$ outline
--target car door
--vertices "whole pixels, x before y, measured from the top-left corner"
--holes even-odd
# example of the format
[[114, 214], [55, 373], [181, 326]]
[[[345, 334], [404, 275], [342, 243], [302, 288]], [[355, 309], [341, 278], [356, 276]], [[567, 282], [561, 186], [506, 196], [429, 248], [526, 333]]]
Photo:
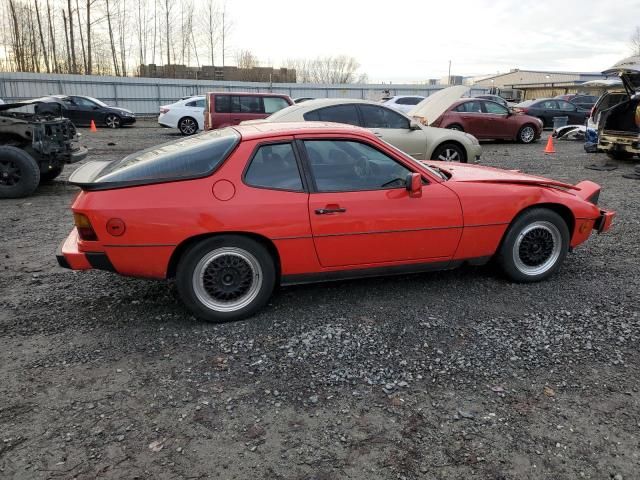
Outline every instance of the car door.
[[563, 100], [558, 100], [559, 114], [558, 116], [568, 116], [568, 124], [583, 124], [586, 117], [586, 111], [579, 111], [577, 107], [573, 104]]
[[427, 143], [426, 132], [419, 127], [415, 128], [411, 128], [411, 121], [406, 117], [386, 107], [367, 104], [359, 104], [358, 108], [360, 112], [361, 122], [362, 126], [370, 130], [377, 136], [413, 157], [417, 159], [426, 159]]
[[314, 244], [322, 268], [345, 267], [380, 266], [397, 264], [448, 261], [456, 250], [462, 229], [462, 214], [458, 197], [442, 184], [425, 177], [421, 198], [410, 198], [405, 182], [407, 175], [420, 169], [402, 163], [390, 153], [370, 144], [348, 139], [304, 138], [299, 141], [302, 150], [306, 153], [305, 158], [312, 185], [309, 200], [309, 214]]
[[542, 118], [545, 126], [549, 127], [553, 125], [553, 117], [560, 116], [561, 114], [556, 100], [545, 100], [536, 105], [536, 107], [540, 113], [535, 115], [536, 116]]
[[503, 106], [495, 102], [486, 100], [481, 102], [485, 117], [484, 125], [483, 128], [485, 132], [486, 138], [502, 139], [509, 138], [515, 138], [516, 132], [515, 122], [511, 121], [511, 116], [509, 110]]
[[85, 98], [76, 96], [72, 96], [71, 99], [75, 105], [74, 112], [74, 116], [76, 119], [75, 123], [82, 125], [89, 125], [92, 119], [96, 124], [102, 124], [104, 120], [105, 115], [100, 106]]
[[243, 121], [250, 120], [261, 119], [265, 117], [262, 97], [254, 95], [233, 95], [231, 98], [231, 106], [230, 125], [236, 125]]
[[487, 138], [486, 114], [483, 111], [481, 101], [477, 100], [469, 100], [460, 104], [454, 109], [461, 120], [464, 131], [473, 135], [477, 138]]
[[[231, 124], [231, 110], [232, 96], [224, 94], [212, 94], [209, 98], [209, 103], [208, 107], [210, 112], [209, 124], [207, 128], [212, 129], [217, 129]], [[210, 105], [212, 99], [214, 105]]]

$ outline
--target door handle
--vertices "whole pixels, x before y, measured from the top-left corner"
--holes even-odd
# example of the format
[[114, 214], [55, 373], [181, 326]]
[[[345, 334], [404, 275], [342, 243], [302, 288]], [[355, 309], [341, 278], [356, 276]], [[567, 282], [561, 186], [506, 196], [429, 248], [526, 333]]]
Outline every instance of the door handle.
[[343, 208], [338, 208], [340, 207], [336, 208], [324, 208], [316, 209], [315, 212], [318, 215], [330, 214], [335, 213], [345, 213], [347, 209]]

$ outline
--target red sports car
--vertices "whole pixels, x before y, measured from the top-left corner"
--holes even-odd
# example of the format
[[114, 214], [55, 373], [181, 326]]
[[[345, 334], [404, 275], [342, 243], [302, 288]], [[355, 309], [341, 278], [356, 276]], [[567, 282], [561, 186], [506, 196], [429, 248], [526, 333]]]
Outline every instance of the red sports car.
[[600, 233], [609, 230], [614, 213], [598, 208], [599, 185], [588, 181], [573, 185], [515, 172], [477, 166], [429, 161], [421, 163], [384, 142], [365, 129], [347, 125], [308, 122], [237, 126], [209, 132], [136, 153], [114, 162], [90, 162], [75, 171], [69, 181], [82, 188], [72, 207], [76, 226], [63, 243], [57, 258], [61, 266], [75, 270], [102, 269], [129, 276], [163, 279], [175, 277], [183, 301], [197, 317], [215, 322], [245, 318], [266, 304], [275, 286], [358, 277], [451, 268], [464, 263], [483, 264], [494, 256], [510, 278], [523, 283], [545, 279], [559, 268], [569, 249], [583, 243], [595, 229]]
[[455, 102], [437, 119], [430, 126], [459, 130], [473, 135], [479, 139], [500, 139], [513, 140], [523, 143], [530, 143], [541, 137], [543, 126], [541, 120], [532, 116], [521, 114], [515, 114], [506, 107], [494, 101], [476, 98], [465, 98]]

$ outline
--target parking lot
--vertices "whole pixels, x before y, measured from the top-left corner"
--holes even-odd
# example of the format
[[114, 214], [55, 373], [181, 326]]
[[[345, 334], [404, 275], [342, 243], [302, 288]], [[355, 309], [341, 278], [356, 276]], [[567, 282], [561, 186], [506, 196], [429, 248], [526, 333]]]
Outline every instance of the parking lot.
[[[621, 177], [633, 170], [633, 162], [618, 162], [616, 171], [585, 170], [585, 165], [605, 163], [605, 155], [585, 153], [581, 142], [556, 142], [556, 155], [543, 154], [548, 132], [534, 144], [484, 143], [481, 164], [520, 170], [574, 183], [587, 178], [603, 185], [600, 204], [618, 212], [612, 232], [595, 237], [569, 255], [558, 275], [538, 284], [510, 284], [492, 266], [464, 268], [446, 272], [282, 288], [266, 308], [247, 321], [218, 325], [194, 320], [178, 300], [175, 285], [127, 278], [101, 271], [75, 272], [58, 268], [54, 253], [72, 227], [70, 204], [78, 190], [63, 181], [75, 167], [69, 165], [62, 176], [27, 199], [1, 200], [0, 293], [0, 478], [51, 478], [392, 479], [634, 479], [640, 470], [640, 297], [640, 182]], [[153, 120], [141, 121], [134, 127], [94, 132], [81, 128], [81, 143], [90, 148], [89, 159], [113, 160], [137, 150], [181, 137], [173, 130], [159, 128]]]

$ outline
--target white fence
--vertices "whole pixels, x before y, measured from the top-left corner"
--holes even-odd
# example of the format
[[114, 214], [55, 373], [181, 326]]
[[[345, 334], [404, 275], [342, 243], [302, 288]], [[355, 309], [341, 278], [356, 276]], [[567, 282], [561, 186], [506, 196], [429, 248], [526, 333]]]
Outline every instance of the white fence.
[[[387, 91], [392, 95], [418, 95], [427, 96], [444, 87], [437, 85], [407, 84], [353, 84], [333, 85], [313, 84], [238, 82], [174, 79], [50, 74], [24, 73], [0, 73], [0, 97], [6, 102], [25, 100], [55, 94], [71, 94], [91, 96], [102, 100], [109, 104], [129, 109], [140, 115], [157, 114], [161, 105], [172, 103], [178, 99], [190, 95], [203, 94], [210, 91], [234, 91], [283, 93], [292, 97], [335, 98], [353, 98], [379, 100]], [[485, 89], [472, 89], [471, 94], [486, 93]]]

